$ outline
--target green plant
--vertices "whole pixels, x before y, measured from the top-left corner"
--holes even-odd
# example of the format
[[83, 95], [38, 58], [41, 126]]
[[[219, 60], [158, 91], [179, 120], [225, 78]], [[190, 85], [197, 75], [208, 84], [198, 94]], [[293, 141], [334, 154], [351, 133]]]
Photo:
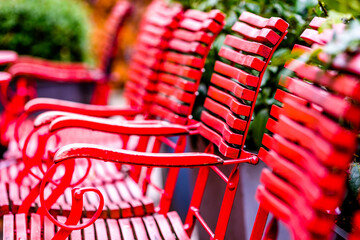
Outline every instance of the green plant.
[[5, 1], [0, 1], [0, 49], [8, 49], [17, 51], [19, 54], [36, 56], [48, 59], [66, 61], [85, 61], [89, 59], [89, 38], [88, 33], [90, 27], [87, 14], [83, 4], [76, 0], [7, 0]]

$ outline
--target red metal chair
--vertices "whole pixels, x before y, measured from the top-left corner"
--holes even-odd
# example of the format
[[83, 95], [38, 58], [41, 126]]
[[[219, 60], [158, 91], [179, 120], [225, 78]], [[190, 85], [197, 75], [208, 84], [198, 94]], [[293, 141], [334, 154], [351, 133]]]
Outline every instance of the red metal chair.
[[[317, 66], [295, 59], [287, 63], [285, 67], [293, 73], [289, 76], [283, 76], [280, 80], [280, 84], [286, 91], [278, 89], [275, 96], [280, 105], [273, 105], [267, 125], [270, 134], [264, 134], [263, 143], [264, 147], [259, 150], [259, 158], [271, 168], [263, 170], [260, 178], [261, 184], [257, 190], [256, 197], [260, 204], [252, 234], [250, 239], [262, 239], [268, 214], [272, 214], [273, 218], [268, 227], [263, 239], [276, 239], [277, 231], [277, 219], [286, 224], [293, 239], [327, 239], [331, 236], [335, 218], [335, 209], [341, 204], [345, 190], [346, 173], [356, 148], [356, 140], [360, 122], [360, 109], [356, 103], [360, 100], [359, 96], [360, 90], [359, 71], [351, 68], [358, 60], [358, 56], [348, 56], [347, 62], [342, 61], [344, 56], [340, 55], [335, 60], [331, 70], [323, 70]], [[326, 40], [320, 42], [319, 39], [330, 39], [321, 34], [306, 35], [310, 43], [317, 43], [312, 48], [318, 48], [317, 44], [326, 44]], [[296, 45], [293, 50], [309, 53], [313, 50], [307, 47]], [[328, 59], [325, 55], [321, 54], [319, 59]], [[316, 40], [310, 42], [314, 35]], [[325, 35], [332, 34], [330, 30]]]
[[[169, 136], [192, 132], [193, 126], [184, 126], [189, 123], [196, 92], [200, 81], [206, 57], [214, 40], [223, 27], [224, 16], [220, 11], [214, 10], [208, 13], [193, 10], [189, 10], [184, 13], [183, 19], [178, 22], [178, 28], [173, 31], [173, 36], [167, 41], [168, 49], [163, 56], [164, 61], [158, 64], [159, 72], [159, 84], [158, 94], [153, 94], [153, 99], [148, 111], [151, 117], [167, 120], [171, 123], [154, 120], [150, 121], [132, 122], [111, 121], [104, 119], [94, 119], [100, 124], [91, 129], [96, 131], [105, 130], [105, 134], [118, 133], [112, 134], [114, 142], [120, 142], [119, 133], [129, 135], [144, 131], [144, 137], [140, 138], [136, 150], [141, 151], [146, 151], [150, 135], [158, 135]], [[153, 202], [141, 195], [141, 190], [133, 187], [136, 183], [129, 178], [124, 179], [128, 175], [124, 173], [114, 173], [115, 165], [107, 166], [95, 163], [94, 173], [98, 181], [89, 181], [83, 184], [99, 186], [104, 191], [105, 196], [110, 195], [106, 207], [102, 213], [102, 217], [124, 217], [148, 214], [153, 212]], [[24, 155], [23, 159], [40, 171], [38, 174], [31, 172], [33, 178], [44, 173], [43, 167], [37, 168], [37, 164], [42, 164], [39, 157], [47, 147], [51, 146], [53, 152], [58, 146], [51, 145], [59, 138], [60, 144], [85, 141], [89, 143], [88, 139], [77, 138], [74, 134], [88, 135], [94, 131], [80, 129], [74, 130], [73, 127], [82, 128], [86, 126], [92, 127], [91, 122], [92, 118], [78, 115], [74, 116], [67, 113], [48, 112], [43, 114], [34, 122], [45, 141], [36, 144], [41, 153], [37, 153], [30, 159]], [[9, 195], [12, 202], [21, 203], [20, 198], [25, 200], [19, 211], [27, 213], [32, 204], [37, 196], [36, 187], [28, 195], [24, 195], [25, 199], [19, 196], [12, 197], [11, 192], [17, 192], [17, 187], [11, 175], [11, 167], [3, 170], [5, 181], [9, 186]], [[152, 151], [157, 152], [163, 140], [178, 152], [184, 152], [186, 140], [184, 136], [174, 143], [165, 138], [158, 138], [153, 147]], [[53, 209], [59, 214], [64, 207], [60, 204]], [[119, 199], [123, 200], [125, 207], [120, 210], [118, 205]], [[51, 119], [65, 115], [58, 124]], [[107, 144], [96, 137], [92, 143]], [[33, 180], [27, 178], [21, 180], [34, 185]], [[79, 172], [86, 172], [81, 169], [88, 168], [87, 164], [80, 166]], [[12, 211], [17, 211], [19, 205], [12, 204]], [[139, 192], [142, 198], [136, 205], [134, 197], [139, 198]], [[133, 177], [136, 181], [138, 170], [134, 169]], [[64, 129], [69, 123], [72, 129]], [[28, 140], [24, 149], [27, 154]], [[45, 136], [49, 128], [51, 122], [50, 133]], [[37, 178], [34, 184], [38, 184], [39, 176]], [[148, 129], [142, 129], [144, 123]], [[125, 193], [126, 188], [132, 191]], [[130, 205], [124, 203], [133, 201]], [[124, 144], [122, 148], [129, 148]], [[114, 146], [120, 149], [121, 145]], [[147, 60], [143, 58], [137, 61]], [[117, 190], [118, 194], [113, 195]], [[91, 210], [86, 210], [90, 214]], [[105, 125], [100, 126], [101, 122]], [[125, 189], [121, 188], [122, 184]], [[27, 139], [31, 142], [31, 138]], [[104, 169], [102, 173], [100, 169]]]
[[[157, 70], [154, 66], [148, 66], [141, 64], [138, 59], [150, 59], [157, 64], [162, 60], [162, 53], [166, 48], [166, 44], [159, 44], [159, 39], [166, 43], [171, 35], [169, 35], [177, 25], [182, 13], [180, 6], [168, 7], [161, 1], [154, 1], [148, 8], [146, 13], [142, 21], [142, 28], [139, 35], [146, 35], [148, 39], [139, 38], [135, 46], [136, 50], [132, 60], [132, 64], [137, 64], [138, 68], [142, 69], [146, 72], [151, 72], [154, 77]], [[122, 107], [89, 105], [65, 101], [46, 98], [38, 98], [28, 102], [25, 106], [25, 111], [19, 118], [16, 123], [14, 133], [12, 138], [15, 138], [16, 144], [12, 143], [9, 147], [13, 147], [7, 153], [6, 158], [18, 158], [23, 155], [18, 151], [21, 150], [26, 137], [33, 129], [33, 120], [31, 120], [32, 114], [39, 111], [52, 110], [63, 111], [89, 115], [107, 117], [117, 115], [121, 115], [128, 118], [132, 118], [137, 115], [145, 112], [143, 105], [132, 105], [132, 107]], [[139, 91], [147, 91], [145, 88], [137, 86]], [[131, 77], [135, 71], [140, 71], [132, 68], [130, 72]], [[146, 54], [137, 49], [147, 49]], [[151, 32], [155, 27], [159, 32]], [[12, 131], [9, 131], [8, 135], [12, 135]], [[21, 128], [21, 135], [19, 132]], [[110, 140], [115, 140], [110, 138]]]
[[[204, 153], [146, 153], [113, 149], [98, 145], [78, 144], [67, 145], [58, 150], [54, 157], [55, 164], [48, 171], [42, 183], [42, 193], [58, 164], [64, 163], [69, 168], [73, 168], [75, 164], [72, 159], [80, 157], [91, 158], [107, 161], [155, 167], [171, 167], [164, 190], [159, 189], [162, 197], [156, 214], [143, 217], [119, 219], [99, 219], [92, 225], [96, 217], [100, 215], [103, 202], [100, 191], [90, 188], [77, 189], [73, 191], [72, 210], [65, 225], [55, 221], [43, 207], [39, 212], [46, 215], [43, 225], [51, 227], [40, 228], [40, 216], [35, 214], [31, 215], [30, 224], [33, 228], [30, 234], [48, 234], [52, 236], [57, 232], [54, 239], [65, 239], [70, 233], [72, 237], [81, 236], [79, 229], [85, 227], [83, 236], [93, 236], [95, 232], [99, 238], [124, 239], [190, 239], [197, 218], [212, 239], [224, 239], [227, 225], [239, 179], [238, 165], [245, 162], [253, 164], [257, 162], [256, 156], [244, 150], [243, 142], [246, 137], [254, 105], [263, 74], [274, 51], [286, 34], [288, 24], [281, 19], [277, 18], [264, 19], [245, 11], [232, 28], [234, 32], [244, 37], [227, 36], [225, 42], [227, 46], [222, 48], [219, 54], [231, 64], [218, 61], [211, 81], [212, 85], [205, 104], [205, 109], [202, 115], [199, 133], [211, 142]], [[168, 212], [179, 169], [178, 167], [196, 167], [200, 168], [191, 203], [184, 225], [176, 212]], [[227, 185], [216, 228], [214, 233], [202, 217], [199, 209], [210, 170], [214, 171]], [[83, 219], [81, 226], [71, 227], [69, 225], [77, 224], [81, 217], [82, 197], [84, 191], [95, 191], [100, 197], [98, 210], [91, 220]], [[26, 229], [25, 215], [5, 215], [5, 226], [17, 230], [16, 236], [21, 236]], [[88, 124], [87, 119], [74, 119], [64, 118], [51, 123], [50, 132], [68, 125], [73, 126]], [[137, 135], [158, 135], [162, 131], [162, 127], [157, 128], [150, 134], [150, 130], [144, 125], [133, 133]], [[233, 171], [227, 177], [216, 165], [233, 165]], [[105, 129], [106, 123], [91, 122], [91, 128]], [[51, 205], [49, 197], [45, 200], [41, 193], [41, 205], [47, 208]], [[226, 160], [213, 153], [216, 146]], [[116, 124], [108, 124], [107, 131], [114, 131]], [[70, 179], [63, 178], [63, 184], [69, 183]], [[61, 226], [61, 230], [54, 228], [54, 224]], [[154, 112], [164, 108], [154, 107]], [[175, 125], [169, 125], [175, 130]], [[9, 230], [9, 235], [15, 235]], [[58, 191], [60, 185], [53, 192]], [[252, 70], [252, 74], [246, 72]], [[180, 122], [183, 118], [177, 118]], [[231, 66], [236, 64], [240, 67]]]
[[119, 1], [113, 8], [112, 12], [107, 20], [106, 27], [101, 49], [103, 50], [98, 68], [94, 69], [80, 63], [67, 63], [57, 62], [26, 56], [19, 57], [15, 63], [7, 70], [13, 77], [14, 82], [16, 79], [16, 92], [11, 92], [10, 88], [2, 89], [2, 94], [5, 101], [5, 110], [2, 116], [1, 123], [1, 144], [6, 147], [13, 134], [12, 125], [22, 112], [25, 104], [28, 100], [36, 96], [35, 84], [36, 80], [41, 80], [59, 82], [93, 83], [95, 86], [93, 96], [91, 100], [93, 104], [107, 104], [109, 88], [108, 83], [111, 77], [111, 72], [113, 61], [118, 49], [118, 38], [125, 20], [129, 17], [132, 10], [132, 5], [126, 1]]

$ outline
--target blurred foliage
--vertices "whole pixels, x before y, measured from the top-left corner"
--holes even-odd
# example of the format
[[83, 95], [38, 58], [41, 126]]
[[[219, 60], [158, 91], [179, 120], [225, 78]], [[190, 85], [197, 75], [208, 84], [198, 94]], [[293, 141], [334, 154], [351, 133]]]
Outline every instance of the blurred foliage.
[[320, 4], [324, 6], [325, 12], [326, 12], [328, 8], [331, 11], [336, 11], [339, 15], [339, 13], [344, 14], [347, 16], [351, 15], [351, 16], [356, 18], [356, 17], [360, 16], [360, 1], [354, 0], [345, 1], [341, 0], [320, 0]]
[[85, 5], [79, 1], [75, 0], [4, 0], [0, 2], [0, 49], [9, 49], [17, 51], [19, 54], [36, 56], [48, 59], [66, 61], [86, 61], [90, 59], [89, 50], [89, 35], [90, 25], [86, 10]]
[[173, 0], [181, 3], [187, 8], [192, 8], [207, 11], [214, 9], [218, 9], [224, 12], [227, 17], [224, 29], [215, 42], [206, 62], [205, 73], [203, 74], [202, 85], [199, 90], [200, 93], [195, 106], [194, 113], [194, 118], [199, 119], [202, 107], [211, 76], [213, 67], [215, 61], [220, 59], [217, 54], [223, 44], [226, 34], [232, 33], [231, 27], [235, 22], [243, 11], [249, 11], [264, 17], [280, 17], [289, 23], [290, 27], [286, 38], [279, 47], [272, 58], [272, 62], [264, 75], [261, 87], [261, 91], [257, 100], [254, 115], [254, 120], [250, 126], [249, 133], [247, 139], [247, 147], [251, 149], [256, 149], [260, 147], [263, 133], [264, 133], [270, 107], [274, 102], [273, 98], [279, 78], [282, 73], [284, 62], [291, 57], [290, 51], [295, 43], [302, 42], [300, 36], [311, 20], [315, 16], [324, 16], [323, 12], [319, 5], [317, 0], [255, 0], [240, 1], [236, 0], [198, 0], [194, 1], [186, 0]]

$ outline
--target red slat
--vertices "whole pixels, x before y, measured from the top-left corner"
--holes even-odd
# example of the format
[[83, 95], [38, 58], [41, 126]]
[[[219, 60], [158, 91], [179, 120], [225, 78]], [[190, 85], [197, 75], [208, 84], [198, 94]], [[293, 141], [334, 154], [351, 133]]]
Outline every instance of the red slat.
[[246, 100], [250, 101], [254, 101], [255, 93], [255, 92], [244, 87], [237, 83], [236, 82], [214, 73], [211, 79], [211, 83], [217, 86], [227, 90], [232, 93], [237, 97]]
[[224, 105], [229, 106], [232, 112], [233, 112], [239, 115], [248, 116], [250, 113], [250, 106], [240, 103], [237, 99], [229, 94], [222, 92], [224, 91], [219, 90], [214, 87], [210, 86], [208, 92], [208, 96], [212, 98], [217, 101], [224, 103]]
[[166, 239], [171, 240], [175, 240], [174, 234], [172, 233], [171, 226], [170, 227], [169, 223], [166, 218], [161, 214], [157, 214], [159, 215], [155, 215], [154, 217], [159, 227], [161, 233], [165, 240]]
[[51, 240], [55, 234], [55, 227], [53, 223], [46, 217], [44, 219], [44, 240]]
[[281, 32], [285, 32], [288, 28], [289, 24], [282, 19], [277, 17], [265, 18], [262, 17], [252, 13], [244, 11], [239, 18], [239, 20], [260, 28], [271, 28], [277, 30]]
[[247, 67], [252, 68], [258, 71], [262, 71], [266, 63], [258, 58], [240, 53], [225, 47], [222, 47], [219, 52], [219, 56], [223, 57], [236, 63]]
[[204, 59], [194, 56], [190, 55], [186, 55], [174, 52], [166, 52], [163, 58], [171, 62], [174, 62], [179, 64], [191, 66], [197, 68], [199, 68], [203, 67], [204, 63]]
[[190, 81], [182, 78], [181, 77], [166, 73], [160, 73], [159, 76], [159, 81], [161, 81], [170, 84], [168, 85], [176, 86], [184, 90], [185, 91], [193, 92], [197, 91], [195, 82]]
[[168, 62], [164, 62], [161, 67], [161, 69], [165, 72], [171, 73], [176, 75], [192, 79], [196, 81], [199, 81], [201, 78], [202, 74], [201, 70], [199, 70], [185, 66], [180, 65]]
[[169, 212], [168, 211], [167, 216], [179, 240], [180, 239], [190, 239], [186, 233], [183, 226], [182, 222], [177, 212]]
[[270, 29], [266, 28], [261, 29], [257, 29], [246, 24], [242, 22], [237, 22], [232, 26], [232, 30], [244, 36], [245, 38], [253, 40], [258, 42], [265, 43], [269, 43], [273, 45], [274, 45], [280, 40], [280, 36], [274, 31]]
[[14, 228], [15, 230], [14, 224], [15, 226], [14, 220], [14, 216], [11, 214], [6, 214], [8, 215], [4, 215], [3, 220], [3, 239], [10, 240], [14, 240], [14, 232], [15, 234]]
[[209, 110], [219, 116], [222, 116], [225, 120], [228, 125], [232, 128], [242, 131], [245, 129], [247, 123], [245, 120], [235, 117], [234, 115], [229, 109], [222, 105], [214, 101], [210, 98], [206, 98], [204, 105], [204, 108]]
[[272, 49], [263, 44], [246, 40], [235, 36], [229, 35], [227, 35], [223, 43], [238, 50], [243, 51], [261, 56], [265, 58], [268, 58]]
[[109, 230], [110, 238], [111, 240], [120, 239], [121, 239], [121, 235], [120, 230], [118, 223], [116, 219], [107, 219], [106, 222]]
[[214, 131], [207, 127], [206, 125], [202, 124], [201, 124], [199, 128], [199, 131], [201, 135], [212, 142], [217, 146], [218, 146], [220, 153], [221, 153], [225, 156], [231, 158], [237, 158], [240, 152], [240, 150], [236, 148], [232, 147], [231, 147], [223, 141], [222, 137]]
[[150, 113], [154, 115], [158, 116], [163, 119], [165, 119], [173, 123], [181, 124], [185, 124], [186, 123], [188, 119], [186, 118], [173, 113], [174, 112], [170, 111], [169, 110], [158, 105], [152, 105], [150, 108]]
[[190, 109], [189, 105], [186, 105], [180, 102], [166, 96], [158, 94], [155, 98], [154, 101], [154, 103], [161, 105], [161, 106], [170, 110], [174, 112], [175, 113], [182, 115], [189, 115], [190, 113]]
[[208, 45], [209, 44], [213, 41], [213, 36], [205, 32], [200, 31], [194, 32], [189, 31], [182, 29], [178, 29], [174, 31], [173, 32], [173, 36], [176, 38], [186, 41], [191, 42], [195, 41], [203, 43]]
[[324, 45], [325, 43], [320, 37], [318, 31], [316, 30], [310, 29], [306, 29], [300, 36], [304, 41], [311, 45], [315, 43], [315, 44]]
[[209, 48], [204, 46], [200, 43], [196, 42], [188, 42], [178, 39], [173, 39], [168, 42], [168, 47], [173, 50], [179, 51], [185, 53], [194, 54], [198, 54], [202, 56], [203, 56], [208, 53], [209, 49]]
[[26, 220], [26, 216], [23, 212], [22, 214], [16, 214], [15, 217], [15, 225], [16, 235], [16, 239], [27, 239], [27, 231]]
[[104, 219], [97, 219], [95, 223], [96, 235], [98, 240], [99, 239], [105, 240], [109, 239], [107, 233], [107, 231]]
[[218, 118], [215, 117], [210, 114], [206, 111], [204, 111], [201, 115], [201, 121], [207, 125], [209, 127], [210, 127], [215, 130], [220, 134], [221, 134], [222, 138], [228, 142], [228, 143], [233, 144], [241, 145], [243, 137], [243, 135], [232, 132], [228, 126], [228, 125]]
[[[145, 225], [145, 227], [149, 236], [150, 240], [162, 239], [158, 228], [154, 218], [153, 216], [146, 216], [142, 218]], [[165, 239], [170, 239], [165, 237], [167, 236], [164, 236]]]
[[257, 87], [259, 80], [259, 78], [250, 74], [249, 74], [244, 71], [226, 64], [219, 61], [216, 61], [214, 69], [217, 72], [226, 76], [233, 78], [241, 83], [248, 85], [248, 86]]
[[[84, 240], [95, 240], [95, 233], [94, 224], [93, 224], [89, 226], [85, 228], [84, 229]], [[83, 218], [82, 221], [82, 223], [85, 223], [89, 221], [91, 219]]]
[[314, 17], [310, 23], [309, 26], [314, 29], [317, 30], [326, 20], [325, 18], [319, 17]]
[[[160, 83], [158, 85], [158, 90], [163, 94], [169, 95], [166, 97], [164, 96], [163, 98], [167, 98], [168, 101], [172, 101], [171, 97], [172, 98], [176, 98], [178, 100], [189, 104], [195, 100], [195, 95], [192, 93], [185, 92], [184, 90], [177, 88], [171, 85]], [[182, 112], [184, 111], [184, 113], [182, 113], [178, 112], [178, 113], [183, 114], [188, 114], [188, 109], [186, 109], [184, 105], [181, 104], [183, 103], [177, 102], [172, 103], [180, 106], [176, 106], [180, 108], [184, 108]], [[155, 99], [155, 100], [159, 100], [160, 103], [162, 97], [158, 95]]]
[[225, 15], [221, 12], [218, 10], [213, 10], [209, 12], [205, 12], [193, 9], [188, 9], [184, 14], [185, 17], [187, 17], [195, 19], [195, 20], [202, 21], [206, 19], [213, 19], [218, 22], [223, 22], [225, 18]]
[[137, 239], [141, 239], [148, 240], [147, 233], [143, 221], [142, 223], [142, 219], [139, 217], [135, 217], [137, 218], [131, 218], [131, 222], [134, 229], [135, 234]]
[[126, 240], [135, 240], [135, 239], [130, 221], [129, 219], [118, 219], [123, 238]]

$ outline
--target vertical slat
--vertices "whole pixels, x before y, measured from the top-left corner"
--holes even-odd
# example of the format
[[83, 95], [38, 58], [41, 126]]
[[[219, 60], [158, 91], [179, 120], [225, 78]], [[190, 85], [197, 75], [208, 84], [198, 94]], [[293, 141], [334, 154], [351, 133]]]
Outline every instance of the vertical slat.
[[139, 217], [135, 217], [137, 218], [131, 218], [131, 222], [133, 226], [135, 234], [136, 234], [136, 238], [139, 239], [148, 240], [148, 239], [145, 227], [143, 223], [141, 218]]
[[167, 220], [164, 215], [160, 214], [159, 215], [155, 215], [155, 217], [154, 217], [164, 238], [164, 239], [171, 240], [175, 240], [175, 238], [170, 226]]
[[15, 217], [16, 235], [16, 239], [27, 239], [27, 232], [26, 221], [26, 217], [24, 213], [20, 214], [16, 214]]
[[171, 212], [167, 213], [167, 215], [168, 218], [171, 223], [172, 227], [174, 230], [179, 240], [180, 239], [190, 239], [186, 233], [183, 227], [183, 225], [179, 216], [177, 213], [178, 212]]
[[14, 240], [14, 215], [10, 214], [6, 214], [8, 215], [4, 215], [3, 220], [4, 221], [3, 228], [3, 239], [6, 240]]
[[55, 234], [55, 227], [53, 223], [46, 217], [44, 217], [44, 240], [51, 240]]
[[107, 219], [106, 221], [109, 231], [110, 235], [110, 239], [113, 240], [121, 239], [121, 235], [119, 225], [117, 220], [113, 219]]
[[[148, 234], [150, 239], [153, 240], [162, 239], [158, 228], [153, 216], [145, 216], [147, 217], [143, 217], [143, 220]], [[170, 240], [169, 238], [165, 238], [165, 235], [164, 237], [165, 239]]]
[[[94, 226], [93, 224], [84, 229], [84, 240], [95, 240], [95, 233]], [[82, 221], [84, 223], [89, 221], [91, 219], [83, 218]]]
[[135, 240], [131, 224], [129, 219], [118, 219], [119, 223], [122, 234], [125, 240]]
[[40, 215], [36, 214], [31, 214], [31, 219], [30, 224], [31, 228], [30, 229], [30, 239], [33, 240], [40, 240], [41, 238], [41, 222]]
[[96, 231], [97, 239], [107, 240], [108, 238], [107, 232], [104, 219], [97, 219], [95, 223], [95, 227]]

